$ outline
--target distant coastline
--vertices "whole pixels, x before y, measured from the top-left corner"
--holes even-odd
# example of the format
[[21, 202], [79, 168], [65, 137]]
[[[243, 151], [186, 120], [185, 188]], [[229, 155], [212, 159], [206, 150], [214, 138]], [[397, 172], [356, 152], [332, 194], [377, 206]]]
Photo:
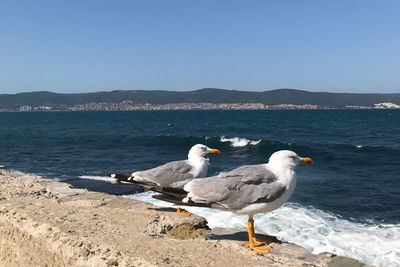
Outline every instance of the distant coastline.
[[49, 92], [31, 92], [15, 94], [0, 94], [0, 111], [118, 111], [141, 110], [250, 110], [303, 109], [400, 109], [400, 94], [365, 94], [343, 93], [313, 92], [291, 89], [282, 89], [260, 92], [243, 91], [208, 88], [198, 90], [181, 92], [173, 91], [156, 91], [134, 90], [71, 94], [64, 94]]
[[162, 110], [306, 110], [329, 109], [400, 109], [400, 105], [388, 102], [384, 103], [376, 103], [373, 107], [367, 106], [347, 106], [343, 108], [339, 108], [306, 104], [301, 105], [291, 104], [267, 105], [260, 103], [181, 103], [159, 104], [152, 104], [148, 103], [142, 104], [138, 104], [128, 100], [117, 103], [90, 103], [68, 106], [64, 105], [60, 106], [56, 105], [42, 106], [34, 106], [26, 105], [18, 106], [14, 109], [0, 109], [0, 112], [8, 112], [47, 111], [117, 111]]

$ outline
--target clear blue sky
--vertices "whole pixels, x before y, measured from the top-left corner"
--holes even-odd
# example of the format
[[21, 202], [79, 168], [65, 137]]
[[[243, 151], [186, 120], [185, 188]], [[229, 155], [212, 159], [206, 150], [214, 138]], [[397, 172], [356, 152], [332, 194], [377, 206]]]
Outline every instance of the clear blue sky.
[[194, 0], [151, 0], [133, 1], [67, 0], [63, 1], [51, 0], [0, 0], [0, 93], [47, 90], [57, 92], [84, 92], [121, 89], [166, 90], [191, 90], [206, 87], [259, 91], [281, 88], [294, 88], [312, 91], [350, 92], [400, 92], [400, 1], [367, 1], [337, 1], [278, 0], [274, 1]]

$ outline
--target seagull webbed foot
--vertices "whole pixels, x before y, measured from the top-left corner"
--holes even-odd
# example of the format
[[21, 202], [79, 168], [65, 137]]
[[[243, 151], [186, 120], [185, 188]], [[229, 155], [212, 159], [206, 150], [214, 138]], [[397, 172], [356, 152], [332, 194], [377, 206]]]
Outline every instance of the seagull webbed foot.
[[248, 224], [248, 228], [249, 242], [240, 244], [252, 250], [253, 250], [256, 255], [267, 253], [271, 250], [271, 246], [264, 246], [267, 244], [275, 244], [270, 240], [261, 240], [256, 238], [254, 227], [254, 221], [252, 217], [249, 217]]
[[271, 247], [267, 246], [259, 246], [251, 248], [254, 252], [255, 255], [259, 255], [265, 253], [269, 253], [269, 252], [271, 249]]
[[239, 244], [254, 251], [255, 255], [263, 254], [264, 253], [268, 253], [270, 251], [271, 247], [267, 246], [263, 246], [268, 242], [259, 242], [255, 243], [253, 240], [253, 243], [243, 243]]
[[191, 213], [186, 211], [186, 210], [178, 208], [177, 209], [177, 214], [184, 216], [191, 216]]
[[[253, 246], [257, 247], [259, 246], [263, 246], [269, 243], [269, 241], [265, 240], [260, 240], [254, 237], [253, 239], [252, 237], [253, 245]], [[241, 245], [246, 247], [247, 248], [251, 247], [250, 246], [248, 242], [244, 242], [246, 243], [241, 243]]]

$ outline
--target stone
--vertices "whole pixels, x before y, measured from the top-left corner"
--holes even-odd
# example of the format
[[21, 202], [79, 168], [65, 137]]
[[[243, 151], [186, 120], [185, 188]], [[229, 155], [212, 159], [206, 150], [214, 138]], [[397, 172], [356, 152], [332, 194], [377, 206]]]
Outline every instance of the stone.
[[334, 256], [336, 257], [332, 257], [332, 258], [327, 264], [328, 267], [371, 267], [373, 266], [364, 264], [357, 260], [350, 258], [342, 256]]

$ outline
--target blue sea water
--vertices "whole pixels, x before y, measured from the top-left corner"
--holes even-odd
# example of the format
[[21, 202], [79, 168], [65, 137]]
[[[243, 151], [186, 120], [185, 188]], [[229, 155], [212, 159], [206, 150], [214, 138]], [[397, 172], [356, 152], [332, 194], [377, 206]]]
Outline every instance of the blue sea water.
[[[141, 111], [119, 112], [48, 112], [0, 113], [0, 163], [10, 168], [42, 175], [49, 178], [67, 181], [81, 187], [93, 187], [93, 181], [80, 178], [102, 176], [109, 172], [129, 172], [151, 168], [169, 161], [184, 159], [189, 148], [196, 143], [202, 143], [221, 150], [222, 155], [210, 155], [210, 175], [246, 164], [257, 164], [265, 162], [273, 151], [284, 149], [293, 150], [301, 156], [312, 157], [314, 165], [300, 166], [296, 169], [298, 181], [295, 192], [288, 204], [268, 215], [260, 215], [256, 224], [258, 231], [276, 235], [285, 240], [301, 244], [316, 253], [328, 250], [336, 253], [355, 257], [365, 262], [381, 266], [400, 265], [400, 152], [400, 110], [283, 110], [279, 111]], [[219, 211], [218, 216], [213, 215], [209, 220], [211, 226], [244, 226], [245, 218], [232, 216]], [[106, 192], [112, 186], [98, 181], [96, 188]], [[371, 241], [380, 244], [372, 248], [361, 248]], [[152, 201], [147, 192], [136, 197]], [[343, 247], [344, 240], [349, 244]]]

